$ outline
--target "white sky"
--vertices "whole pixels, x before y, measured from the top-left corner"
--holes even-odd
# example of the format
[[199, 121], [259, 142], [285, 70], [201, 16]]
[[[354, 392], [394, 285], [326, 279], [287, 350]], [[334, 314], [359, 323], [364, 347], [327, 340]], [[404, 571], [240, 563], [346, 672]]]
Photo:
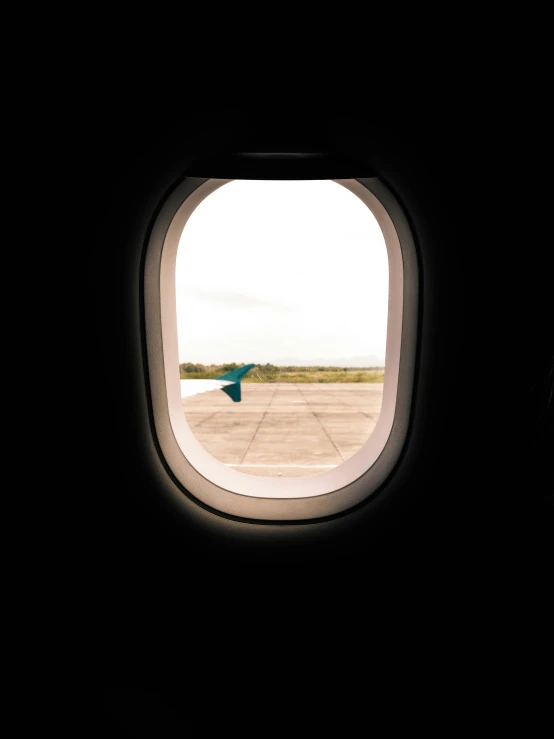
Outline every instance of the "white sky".
[[179, 362], [283, 364], [309, 362], [342, 365], [346, 359], [375, 355], [384, 365], [388, 298], [388, 263], [384, 237], [371, 211], [353, 194], [334, 181], [235, 181], [225, 184], [200, 203], [187, 222], [180, 241], [176, 264], [176, 283]]

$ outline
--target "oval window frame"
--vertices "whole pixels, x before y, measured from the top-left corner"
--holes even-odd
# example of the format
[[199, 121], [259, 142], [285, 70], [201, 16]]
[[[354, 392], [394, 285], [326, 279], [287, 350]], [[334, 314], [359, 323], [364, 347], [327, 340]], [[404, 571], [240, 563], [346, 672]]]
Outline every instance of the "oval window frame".
[[154, 427], [163, 457], [182, 488], [205, 505], [222, 513], [246, 519], [269, 521], [299, 521], [325, 517], [346, 511], [374, 494], [388, 478], [398, 460], [406, 439], [411, 407], [415, 370], [419, 281], [415, 243], [408, 222], [398, 201], [379, 178], [331, 179], [360, 198], [376, 218], [385, 239], [389, 265], [388, 313], [383, 398], [379, 419], [370, 437], [353, 456], [333, 469], [317, 475], [302, 477], [271, 477], [252, 476], [226, 466], [211, 455], [196, 438], [187, 423], [180, 396], [175, 279], [175, 262], [182, 233], [188, 219], [197, 206], [215, 190], [233, 180], [185, 177], [177, 186], [164, 203], [154, 221], [146, 248], [144, 264], [144, 318], [147, 360]]

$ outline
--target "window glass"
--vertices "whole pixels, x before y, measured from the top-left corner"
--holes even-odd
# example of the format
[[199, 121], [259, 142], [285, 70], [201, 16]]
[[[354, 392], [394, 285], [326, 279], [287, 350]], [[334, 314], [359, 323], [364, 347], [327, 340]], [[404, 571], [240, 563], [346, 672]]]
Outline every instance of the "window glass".
[[[371, 436], [380, 415], [383, 391], [389, 291], [389, 265], [384, 236], [372, 212], [356, 195], [334, 181], [234, 181], [214, 190], [195, 208], [185, 225], [177, 251], [175, 278], [179, 365], [184, 416], [194, 436], [217, 461], [244, 474], [271, 477], [303, 477], [325, 473], [352, 457]], [[237, 381], [237, 369], [253, 364]], [[220, 388], [213, 380], [228, 376]]]

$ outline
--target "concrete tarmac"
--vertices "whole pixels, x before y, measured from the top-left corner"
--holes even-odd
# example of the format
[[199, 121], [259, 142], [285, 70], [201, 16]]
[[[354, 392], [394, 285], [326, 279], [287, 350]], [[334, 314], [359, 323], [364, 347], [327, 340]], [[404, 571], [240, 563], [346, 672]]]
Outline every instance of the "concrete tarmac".
[[383, 389], [383, 383], [269, 383], [265, 384], [241, 383], [242, 401], [235, 404], [222, 390], [215, 390], [182, 400], [186, 419], [195, 436], [216, 459], [230, 467], [250, 475], [298, 477], [319, 474], [337, 466], [350, 457], [366, 442], [375, 427], [381, 408]]

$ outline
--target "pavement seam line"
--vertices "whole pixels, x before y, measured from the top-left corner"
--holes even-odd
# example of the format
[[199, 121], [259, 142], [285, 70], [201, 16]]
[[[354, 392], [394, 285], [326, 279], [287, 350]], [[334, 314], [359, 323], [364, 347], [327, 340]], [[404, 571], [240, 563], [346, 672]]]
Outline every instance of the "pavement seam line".
[[337, 452], [340, 458], [344, 463], [345, 459], [333, 441], [314, 411], [312, 410], [308, 401], [298, 386], [297, 384], [296, 386], [301, 395], [304, 399], [307, 405], [314, 417], [317, 421], [321, 427], [323, 431]]
[[[220, 411], [216, 411], [209, 416], [198, 423], [195, 427], [196, 428], [200, 427], [202, 425], [209, 420], [210, 420], [216, 415], [221, 412]], [[194, 434], [194, 432], [195, 431], [193, 430], [189, 422], [189, 427]], [[187, 415], [185, 410], [185, 417]], [[188, 423], [188, 418], [187, 421]]]

